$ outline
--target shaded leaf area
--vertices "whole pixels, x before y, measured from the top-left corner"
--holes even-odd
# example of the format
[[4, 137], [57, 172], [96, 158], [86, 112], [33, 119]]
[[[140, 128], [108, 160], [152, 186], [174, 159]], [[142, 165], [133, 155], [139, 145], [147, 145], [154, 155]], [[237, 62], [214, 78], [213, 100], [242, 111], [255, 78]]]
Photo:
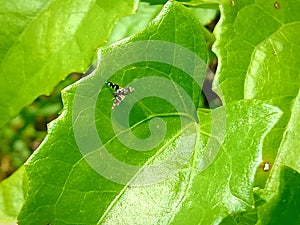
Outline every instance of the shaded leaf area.
[[169, 1], [167, 0], [141, 0], [141, 2], [146, 2], [150, 4], [151, 5], [159, 5], [164, 4]]
[[230, 215], [223, 219], [220, 225], [237, 225], [241, 224], [246, 225], [253, 225], [257, 224], [258, 220], [258, 207], [259, 207], [265, 204], [266, 202], [263, 198], [262, 200], [261, 194], [263, 191], [263, 190], [256, 187], [256, 188], [253, 189], [254, 205], [256, 207], [252, 207], [244, 211], [241, 211], [237, 213], [231, 213]]
[[24, 106], [29, 104], [38, 96], [42, 94], [49, 94], [57, 83], [63, 79], [70, 73], [75, 71], [80, 72], [84, 71], [91, 62], [93, 53], [100, 46], [105, 44], [115, 22], [123, 16], [128, 15], [133, 13], [136, 7], [133, 1], [110, 1], [109, 3], [101, 1], [68, 1], [63, 3], [58, 1], [50, 0], [44, 0], [32, 3], [28, 2], [20, 1], [8, 4], [5, 0], [0, 2], [0, 20], [2, 25], [0, 31], [0, 50], [1, 59], [0, 74], [0, 88], [1, 92], [0, 99], [0, 126], [17, 114]]
[[296, 171], [288, 167], [284, 166], [281, 170], [279, 185], [279, 189], [277, 193], [275, 198], [274, 198], [263, 207], [260, 212], [260, 220], [258, 224], [276, 225], [287, 224], [298, 224], [300, 220], [300, 214], [299, 210], [300, 206], [300, 191], [299, 193], [300, 185], [300, 174]]
[[11, 223], [15, 222], [23, 204], [27, 189], [27, 183], [25, 167], [23, 166], [22, 166], [11, 176], [0, 184], [0, 223]]
[[[251, 209], [254, 203], [252, 193], [252, 188], [256, 167], [260, 161], [261, 142], [263, 137], [279, 118], [280, 112], [274, 107], [253, 101], [240, 101], [226, 106], [226, 118], [224, 118], [224, 106], [213, 111], [218, 120], [212, 121], [212, 112], [204, 111], [198, 111], [198, 115], [200, 122], [200, 140], [192, 158], [188, 166], [180, 171], [177, 176], [160, 184], [144, 187], [132, 187], [127, 189], [113, 206], [109, 208], [104, 218], [99, 221], [99, 224], [179, 224], [187, 223], [190, 224], [217, 224], [223, 218], [232, 213], [240, 212], [247, 209]], [[223, 119], [226, 119], [226, 136], [217, 156], [211, 163], [207, 169], [203, 171], [200, 168], [206, 153], [204, 149], [210, 138], [216, 138], [216, 141], [221, 141], [218, 136], [214, 136], [212, 130], [212, 123], [221, 124]], [[218, 126], [218, 130], [225, 128]]]
[[227, 217], [223, 220], [222, 221], [219, 225], [241, 225], [239, 224], [248, 225], [252, 225], [256, 224], [257, 220], [257, 209], [249, 209], [248, 211], [239, 213], [238, 214], [234, 214]]
[[[83, 80], [65, 90], [63, 96], [65, 110], [59, 118], [51, 123], [49, 130], [49, 134], [41, 146], [28, 161], [26, 165], [29, 179], [29, 185], [28, 196], [19, 216], [19, 224], [95, 224], [104, 217], [106, 213], [125, 191], [130, 188], [130, 185], [123, 185], [112, 182], [101, 176], [90, 167], [85, 160], [86, 155], [81, 154], [74, 139], [72, 123], [72, 103], [76, 91], [86, 80], [93, 79], [95, 75], [92, 74]], [[173, 108], [164, 101], [158, 102], [155, 97], [147, 98], [140, 102], [132, 110], [130, 120], [132, 124], [131, 132], [141, 138], [146, 138], [149, 134], [148, 123], [152, 117], [159, 116], [164, 120], [168, 128], [165, 139], [152, 151], [139, 153], [120, 145], [118, 138], [122, 135], [112, 133], [110, 117], [113, 98], [110, 88], [102, 87], [96, 109], [96, 126], [99, 132], [99, 136], [104, 140], [105, 145], [112, 155], [128, 164], [143, 165], [165, 157], [174, 150], [182, 132], [196, 126], [193, 117], [187, 115], [188, 122], [186, 127], [180, 127], [179, 112], [175, 112]], [[161, 14], [142, 32], [130, 38], [127, 43], [139, 40], [162, 40], [176, 43], [184, 46], [197, 55], [202, 56], [203, 61], [207, 61], [207, 47], [198, 21], [186, 8], [175, 2], [167, 4]], [[134, 78], [142, 78], [148, 74], [155, 76], [168, 78], [179, 84], [188, 94], [196, 106], [200, 100], [200, 87], [194, 87], [193, 82], [189, 76], [182, 71], [162, 63], [149, 62], [147, 63], [135, 64], [122, 69], [111, 80], [124, 87]], [[122, 47], [125, 43], [110, 47], [102, 52], [113, 52]], [[205, 73], [196, 73], [200, 76], [204, 79]], [[85, 127], [89, 128], [93, 125], [86, 122]], [[131, 99], [129, 95], [122, 104], [126, 104], [126, 100]], [[179, 97], [178, 103], [185, 104]], [[120, 55], [114, 60], [118, 62]], [[95, 87], [100, 85], [94, 82]], [[95, 143], [86, 143], [91, 146]], [[138, 88], [134, 93], [138, 93]], [[95, 73], [100, 72], [96, 69]]]
[[[285, 131], [290, 119], [294, 102], [299, 90], [300, 76], [297, 66], [300, 62], [299, 59], [300, 45], [298, 35], [300, 31], [300, 18], [299, 13], [295, 13], [300, 9], [300, 1], [295, 1], [281, 1], [277, 3], [274, 1], [238, 1], [233, 4], [228, 2], [221, 5], [221, 19], [216, 31], [217, 41], [214, 47], [216, 53], [219, 58], [219, 68], [217, 72], [216, 83], [219, 83], [222, 90], [222, 98], [227, 103], [239, 99], [259, 99], [271, 104], [275, 105], [284, 111], [284, 115], [274, 129], [269, 133], [264, 142], [263, 159], [273, 165], [279, 147], [282, 141], [282, 136]], [[269, 173], [260, 174], [259, 184], [262, 188]]]

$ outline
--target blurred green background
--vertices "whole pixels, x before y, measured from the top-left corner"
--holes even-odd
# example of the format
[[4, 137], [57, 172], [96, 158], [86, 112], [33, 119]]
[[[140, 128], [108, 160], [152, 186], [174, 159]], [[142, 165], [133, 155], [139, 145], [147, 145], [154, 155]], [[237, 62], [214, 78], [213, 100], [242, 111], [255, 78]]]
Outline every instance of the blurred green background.
[[12, 120], [0, 129], [0, 181], [6, 178], [22, 165], [40, 144], [47, 134], [47, 124], [58, 116], [60, 111], [62, 110], [61, 93], [62, 89], [78, 80], [81, 76], [81, 74], [72, 73], [64, 81], [60, 82], [49, 96], [42, 95], [36, 99], [33, 103], [22, 110], [17, 117]]

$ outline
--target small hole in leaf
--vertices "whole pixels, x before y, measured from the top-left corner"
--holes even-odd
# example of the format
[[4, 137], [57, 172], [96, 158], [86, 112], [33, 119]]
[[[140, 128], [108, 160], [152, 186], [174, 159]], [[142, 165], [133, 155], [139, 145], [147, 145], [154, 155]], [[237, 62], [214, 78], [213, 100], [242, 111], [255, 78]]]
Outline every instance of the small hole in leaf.
[[278, 9], [280, 8], [280, 4], [277, 2], [275, 2], [274, 5], [275, 8]]
[[269, 171], [270, 169], [270, 163], [268, 162], [264, 162], [263, 167], [264, 172], [265, 171]]

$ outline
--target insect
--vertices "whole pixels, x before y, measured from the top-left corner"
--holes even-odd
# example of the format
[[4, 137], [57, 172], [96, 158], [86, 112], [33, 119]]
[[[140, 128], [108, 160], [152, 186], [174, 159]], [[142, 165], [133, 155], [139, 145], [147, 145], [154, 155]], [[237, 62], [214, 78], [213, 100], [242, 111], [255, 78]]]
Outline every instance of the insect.
[[106, 81], [105, 83], [114, 90], [113, 94], [115, 98], [112, 108], [113, 109], [121, 103], [130, 92], [131, 94], [134, 90], [134, 88], [130, 87], [119, 88], [121, 87], [117, 84], [111, 83], [113, 82]]

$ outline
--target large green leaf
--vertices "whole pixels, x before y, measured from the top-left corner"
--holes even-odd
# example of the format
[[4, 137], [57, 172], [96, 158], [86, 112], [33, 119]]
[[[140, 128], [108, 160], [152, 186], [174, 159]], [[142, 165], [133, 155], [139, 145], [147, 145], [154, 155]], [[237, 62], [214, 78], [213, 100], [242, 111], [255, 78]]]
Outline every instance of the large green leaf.
[[[29, 184], [28, 197], [19, 217], [20, 224], [95, 224], [116, 201], [128, 187], [111, 181], [101, 176], [88, 165], [85, 158], [93, 158], [86, 154], [83, 156], [79, 150], [73, 133], [72, 118], [72, 102], [75, 97], [85, 97], [85, 93], [75, 93], [77, 89], [84, 87], [86, 81], [93, 80], [97, 74], [106, 71], [99, 68], [93, 74], [63, 92], [65, 110], [60, 118], [51, 124], [48, 137], [27, 163], [26, 168], [28, 172]], [[180, 129], [180, 120], [172, 105], [165, 101], [158, 101], [155, 97], [147, 98], [135, 107], [130, 115], [130, 122], [133, 127], [132, 132], [140, 138], [146, 138], [149, 134], [148, 122], [155, 115], [161, 115], [168, 127], [165, 139], [152, 151], [138, 153], [123, 146], [116, 138], [111, 126], [110, 116], [111, 112], [112, 96], [109, 88], [103, 88], [97, 101], [96, 116], [96, 125], [99, 135], [112, 155], [128, 164], [143, 165], [168, 153], [174, 148], [174, 144], [178, 142], [181, 132], [186, 129], [188, 131], [194, 127], [195, 122], [187, 123], [187, 126]], [[184, 7], [177, 3], [169, 3], [158, 17], [142, 32], [132, 37], [126, 42], [103, 50], [102, 53], [109, 52], [116, 54], [112, 61], [101, 61], [100, 67], [111, 66], [110, 70], [119, 64], [122, 58], [127, 57], [119, 54], [118, 50], [134, 41], [147, 40], [160, 40], [160, 43], [175, 43], [199, 56], [206, 62], [207, 58], [207, 45], [201, 32], [202, 28], [197, 19]], [[147, 61], [130, 65], [120, 70], [109, 80], [125, 85], [130, 81], [134, 79], [152, 76], [172, 80], [180, 85], [192, 100], [192, 104], [198, 105], [201, 87], [194, 85], [194, 81], [185, 72], [164, 63]], [[87, 119], [80, 133], [85, 134], [90, 131], [90, 125]], [[183, 66], [189, 58], [178, 58], [177, 62]], [[99, 87], [98, 81], [89, 84], [87, 91], [93, 90], [93, 85]], [[196, 72], [199, 79], [204, 79], [205, 70]], [[188, 106], [178, 96], [175, 100], [179, 105]], [[93, 147], [94, 142], [85, 142], [87, 147]], [[172, 84], [170, 94], [177, 91]], [[163, 49], [157, 49], [157, 56], [165, 56], [158, 53]], [[144, 87], [155, 89], [149, 83]], [[143, 91], [137, 88], [133, 94]], [[98, 59], [103, 60], [104, 55], [100, 55]], [[174, 53], [170, 52], [171, 60]], [[91, 98], [86, 98], [88, 104]], [[161, 88], [159, 83], [156, 88]], [[190, 63], [195, 66], [192, 60]], [[195, 114], [189, 117], [194, 118]], [[131, 99], [129, 95], [126, 99]]]
[[[299, 9], [299, 1], [286, 1], [280, 2], [279, 8], [276, 8], [273, 1], [244, 1], [237, 1], [234, 6], [228, 2], [221, 5], [221, 18], [216, 30], [216, 36], [217, 40], [214, 49], [220, 59], [220, 63], [216, 81], [219, 83], [223, 91], [223, 98], [227, 102], [239, 99], [255, 97], [268, 98], [280, 97], [281, 92], [290, 90], [285, 88], [291, 83], [297, 83], [297, 80], [293, 82], [286, 79], [297, 79], [296, 70], [290, 72], [288, 68], [295, 68], [290, 65], [296, 65], [298, 59], [297, 54], [298, 40], [295, 36], [299, 28], [298, 22], [300, 18], [299, 14], [295, 12]], [[294, 88], [292, 93], [286, 92], [286, 95], [291, 94], [295, 97]], [[286, 82], [280, 82], [280, 79], [285, 79]], [[269, 86], [271, 82], [274, 86]], [[276, 92], [271, 91], [276, 89]], [[266, 72], [267, 68], [269, 72]]]
[[297, 0], [293, 1], [284, 1], [275, 4], [273, 1], [238, 1], [233, 5], [228, 2], [221, 5], [221, 20], [216, 31], [217, 41], [214, 48], [220, 62], [216, 81], [220, 86], [222, 90], [222, 97], [227, 103], [238, 99], [259, 99], [277, 106], [284, 111], [284, 115], [276, 126], [267, 137], [264, 143], [264, 160], [273, 165], [277, 150], [281, 142], [283, 134], [290, 118], [294, 100], [298, 93], [300, 81], [300, 74], [296, 67], [300, 64], [299, 50], [300, 16], [297, 12], [300, 8], [300, 2]]
[[24, 1], [20, 1], [8, 2], [4, 0], [0, 2], [1, 15], [0, 20], [1, 25], [0, 32], [0, 54], [1, 58], [0, 75], [0, 126], [18, 113], [21, 108], [30, 103], [38, 96], [42, 94], [49, 94], [55, 85], [73, 71], [80, 72], [84, 71], [90, 63], [92, 58], [93, 52], [100, 46], [105, 44], [108, 38], [114, 24], [119, 18], [133, 13], [136, 8], [136, 4], [134, 0], [119, 1], [115, 0], [109, 1], [77, 1], [79, 0], [67, 1], [41, 0], [32, 2]]
[[[252, 193], [252, 187], [256, 168], [260, 161], [261, 142], [264, 135], [273, 125], [278, 120], [280, 113], [277, 109], [271, 106], [252, 101], [240, 101], [226, 106], [226, 118], [222, 116], [224, 107], [214, 110], [213, 113], [219, 115], [217, 121], [213, 121], [209, 111], [198, 111], [198, 115], [200, 122], [200, 140], [188, 167], [181, 170], [175, 178], [166, 181], [160, 184], [144, 187], [132, 188], [126, 189], [113, 205], [107, 209], [99, 224], [212, 224], [216, 224], [225, 217], [230, 214], [252, 208], [254, 204]], [[200, 168], [204, 153], [203, 150], [211, 136], [212, 122], [218, 125], [218, 129], [222, 129], [221, 123], [225, 118], [226, 120], [226, 137], [219, 153], [212, 164], [204, 171]]]
[[[279, 107], [284, 113], [281, 119], [265, 138], [263, 146], [263, 161], [272, 167], [269, 171], [258, 170], [257, 179], [257, 185], [265, 188], [261, 196], [268, 204], [259, 207], [261, 217], [257, 223], [267, 224], [272, 212], [280, 207], [280, 203], [284, 197], [289, 204], [285, 204], [286, 210], [294, 206], [292, 201], [293, 195], [281, 195], [280, 185], [285, 182], [285, 172], [281, 170], [287, 166], [299, 172], [300, 167], [299, 160], [299, 150], [297, 137], [299, 137], [299, 98], [300, 74], [296, 67], [299, 63], [300, 43], [298, 37], [300, 33], [300, 18], [299, 13], [300, 1], [294, 0], [277, 2], [269, 1], [240, 1], [228, 2], [221, 5], [221, 20], [216, 30], [216, 42], [214, 49], [219, 59], [219, 66], [215, 83], [221, 86], [222, 93], [218, 93], [226, 103], [242, 99], [258, 99]], [[290, 220], [297, 222], [298, 217], [291, 209]]]
[[[247, 210], [251, 210], [255, 204], [252, 193], [255, 172], [261, 158], [260, 154], [262, 140], [265, 135], [279, 118], [280, 113], [277, 109], [265, 104], [262, 105], [258, 102], [248, 101], [244, 101], [226, 105], [226, 137], [218, 155], [212, 165], [203, 172], [195, 170], [187, 195], [180, 212], [175, 216], [174, 224], [181, 224], [188, 216], [192, 224], [216, 224], [229, 215]], [[219, 121], [210, 121], [211, 118], [201, 112], [198, 117], [204, 118], [203, 125], [200, 125], [200, 133], [205, 136], [201, 138], [203, 142], [207, 138], [214, 138], [206, 135], [211, 133], [208, 129], [208, 124], [212, 122], [219, 125], [223, 123]], [[225, 119], [220, 116], [219, 120]], [[214, 111], [223, 110], [221, 108]]]

